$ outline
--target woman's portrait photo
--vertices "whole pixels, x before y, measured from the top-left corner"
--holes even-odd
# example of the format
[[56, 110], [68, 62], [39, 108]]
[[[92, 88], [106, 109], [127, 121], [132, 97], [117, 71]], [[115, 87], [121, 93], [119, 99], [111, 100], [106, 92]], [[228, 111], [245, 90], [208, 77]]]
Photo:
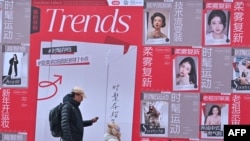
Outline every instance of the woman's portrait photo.
[[220, 139], [218, 138], [223, 138], [224, 125], [227, 124], [228, 124], [228, 104], [220, 103], [202, 103], [201, 112], [201, 124], [202, 126], [217, 127], [219, 126], [219, 128], [206, 128], [210, 130], [202, 131], [201, 133], [201, 137], [204, 138], [215, 138]]
[[151, 17], [151, 23], [153, 28], [152, 31], [151, 30], [148, 34], [148, 39], [157, 38], [167, 38], [167, 35], [162, 32], [161, 29], [165, 27], [166, 25], [166, 17], [161, 13], [158, 12], [154, 13]]
[[145, 38], [146, 44], [169, 44], [169, 25], [170, 27], [169, 18], [169, 14], [167, 11], [159, 10], [152, 10], [150, 11], [145, 13]]
[[25, 87], [27, 86], [28, 72], [28, 53], [18, 52], [4, 52], [3, 55], [3, 73], [2, 82], [3, 86], [8, 86], [8, 87], [13, 85], [13, 87]]
[[207, 116], [206, 116], [204, 124], [207, 125], [221, 125], [221, 107], [217, 105], [212, 105], [209, 109]]
[[17, 77], [18, 71], [17, 69], [18, 59], [16, 54], [13, 54], [13, 56], [11, 59], [10, 57], [9, 64], [8, 76], [10, 76], [15, 75], [13, 76]]
[[172, 68], [176, 69], [173, 71], [177, 73], [175, 74], [174, 79], [174, 83], [176, 87], [183, 89], [184, 88], [188, 88], [195, 89], [199, 86], [197, 86], [198, 81], [197, 68], [197, 57], [183, 56], [179, 56], [176, 58], [175, 67]]
[[205, 17], [208, 17], [206, 18], [205, 27], [205, 45], [218, 45], [229, 44], [230, 42], [230, 13], [226, 10], [211, 10], [207, 12]]

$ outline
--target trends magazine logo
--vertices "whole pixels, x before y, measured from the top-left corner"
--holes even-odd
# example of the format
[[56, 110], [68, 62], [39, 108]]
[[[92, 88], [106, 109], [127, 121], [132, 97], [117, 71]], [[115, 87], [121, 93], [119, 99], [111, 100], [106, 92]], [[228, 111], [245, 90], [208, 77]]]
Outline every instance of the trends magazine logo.
[[132, 20], [130, 15], [122, 15], [119, 13], [119, 9], [115, 9], [112, 14], [107, 15], [103, 16], [96, 14], [91, 15], [89, 14], [84, 15], [82, 14], [77, 14], [75, 15], [71, 13], [65, 13], [65, 9], [47, 9], [46, 12], [50, 17], [49, 27], [48, 32], [64, 32], [64, 30], [69, 28], [74, 32], [91, 32], [90, 28], [94, 30], [94, 32], [99, 33], [97, 32], [109, 33], [107, 32], [116, 33], [124, 33], [128, 32], [130, 27], [129, 26], [128, 21]]

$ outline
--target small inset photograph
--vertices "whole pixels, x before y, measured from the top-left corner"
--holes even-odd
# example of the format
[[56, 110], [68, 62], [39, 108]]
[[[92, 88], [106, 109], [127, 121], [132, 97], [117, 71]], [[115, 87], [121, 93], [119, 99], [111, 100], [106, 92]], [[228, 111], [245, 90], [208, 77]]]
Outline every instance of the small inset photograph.
[[228, 124], [228, 104], [220, 103], [202, 103], [201, 112], [201, 137], [204, 138], [223, 138], [224, 125], [227, 124]]
[[160, 100], [158, 99], [154, 99], [158, 96], [168, 97], [166, 95], [162, 94], [143, 94], [144, 99], [141, 102], [141, 135], [144, 136], [164, 137], [168, 136], [168, 130], [169, 110], [169, 102], [165, 101], [164, 99]]
[[235, 58], [235, 62], [233, 62], [234, 73], [234, 77], [233, 75], [235, 81], [240, 85], [250, 85], [250, 56], [236, 56]]
[[27, 87], [28, 68], [28, 53], [20, 52], [4, 52], [3, 55], [3, 68], [2, 81], [3, 87]]
[[207, 13], [205, 13], [205, 35], [205, 45], [225, 45], [230, 44], [230, 12], [227, 10], [208, 10]]
[[250, 87], [250, 56], [234, 56], [234, 62], [232, 63], [233, 69], [233, 78], [231, 82], [231, 86], [233, 90], [233, 92], [242, 93], [249, 93]]
[[198, 58], [194, 56], [177, 56], [173, 61], [173, 82], [174, 90], [197, 90], [198, 88], [198, 71], [197, 73], [198, 67]]
[[144, 36], [145, 44], [169, 44], [170, 42], [170, 12], [166, 10], [162, 9], [149, 9], [143, 14], [145, 14], [144, 27]]

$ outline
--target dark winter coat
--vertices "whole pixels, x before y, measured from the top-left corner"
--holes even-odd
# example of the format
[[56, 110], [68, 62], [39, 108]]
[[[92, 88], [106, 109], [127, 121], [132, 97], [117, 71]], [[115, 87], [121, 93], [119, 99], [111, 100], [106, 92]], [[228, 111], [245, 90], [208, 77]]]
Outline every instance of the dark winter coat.
[[62, 138], [63, 141], [82, 141], [83, 139], [84, 128], [83, 127], [89, 126], [93, 124], [92, 120], [88, 120], [84, 121], [82, 118], [81, 112], [79, 108], [80, 103], [74, 100], [71, 94], [66, 94], [68, 95], [64, 96], [63, 101], [64, 103], [67, 102], [62, 108], [61, 117]]
[[18, 60], [16, 59], [15, 61], [14, 57], [10, 59], [9, 62], [10, 66], [9, 67], [8, 75], [12, 75], [12, 70], [14, 64], [15, 77], [16, 75], [17, 77], [17, 68]]

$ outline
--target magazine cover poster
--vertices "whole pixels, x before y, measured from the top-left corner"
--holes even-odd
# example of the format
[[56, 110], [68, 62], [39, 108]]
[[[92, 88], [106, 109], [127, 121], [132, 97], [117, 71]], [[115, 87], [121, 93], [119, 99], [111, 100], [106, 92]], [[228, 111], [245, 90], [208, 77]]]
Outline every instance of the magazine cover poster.
[[[182, 139], [189, 138], [193, 138], [198, 139], [199, 122], [199, 105], [200, 95], [197, 93], [188, 93], [154, 92], [143, 92], [141, 99], [141, 117], [140, 121], [141, 123], [140, 127], [141, 137], [161, 137]], [[186, 117], [189, 116], [189, 120], [187, 122]]]
[[158, 93], [144, 93], [142, 94], [141, 107], [141, 135], [144, 136], [149, 136], [164, 137], [168, 136], [168, 122], [169, 114], [168, 116], [169, 110], [169, 94], [163, 93], [164, 94]]
[[173, 59], [173, 69], [173, 90], [176, 91], [182, 91], [189, 90], [195, 91], [199, 90], [199, 83], [200, 65], [201, 49], [199, 48], [195, 48], [189, 47], [191, 48], [177, 48], [173, 49], [174, 58]]
[[144, 45], [160, 45], [164, 46], [173, 45], [178, 45], [183, 46], [188, 45], [192, 45], [196, 46], [201, 45], [201, 35], [202, 23], [202, 19], [200, 11], [202, 10], [202, 0], [195, 0], [197, 1], [191, 0], [192, 1], [178, 0], [162, 1], [146, 0], [144, 8], [144, 24], [143, 41]]
[[[135, 84], [135, 80], [137, 56], [137, 50], [142, 54], [141, 39], [137, 38], [143, 30], [137, 26], [142, 24], [142, 7], [119, 7], [99, 6], [97, 7], [72, 3], [64, 4], [68, 2], [62, 1], [62, 5], [39, 4], [38, 2], [33, 5], [32, 10], [33, 17], [32, 21], [31, 44], [35, 48], [31, 48], [32, 56], [32, 68], [38, 77], [32, 81], [37, 81], [36, 94], [37, 94], [35, 123], [34, 140], [39, 141], [49, 140], [50, 141], [59, 139], [52, 136], [49, 129], [48, 114], [49, 110], [61, 102], [66, 94], [70, 93], [73, 86], [81, 86], [88, 97], [79, 107], [82, 112], [84, 121], [98, 116], [100, 120], [91, 127], [84, 129], [84, 140], [102, 140], [107, 127], [107, 123], [114, 121], [120, 125], [122, 135], [121, 140], [133, 140], [133, 116]], [[63, 19], [69, 16], [73, 18]]]
[[[227, 3], [221, 2], [215, 3], [209, 2], [205, 2], [207, 3], [204, 3], [204, 21], [204, 45], [214, 46], [223, 45], [230, 45], [231, 41], [231, 17], [231, 9], [232, 3]], [[213, 6], [216, 5], [218, 6]]]
[[201, 119], [200, 134], [202, 139], [223, 139], [224, 133], [224, 125], [229, 123], [228, 118], [229, 120], [229, 111], [230, 97], [229, 95], [211, 94], [202, 94], [201, 108], [200, 115]]
[[231, 13], [232, 21], [232, 25], [235, 25], [231, 27], [232, 31], [232, 37], [233, 37], [231, 41], [232, 46], [241, 47], [249, 47], [250, 43], [249, 37], [249, 33], [245, 31], [249, 31], [250, 29], [250, 25], [248, 24], [250, 20], [250, 19], [246, 17], [249, 17], [247, 16], [250, 11], [249, 7], [250, 3], [250, 1], [246, 0], [247, 1], [234, 1], [232, 7], [232, 15]]
[[233, 73], [232, 69], [231, 48], [227, 47], [203, 47], [202, 50], [201, 74], [201, 92], [214, 93], [214, 92], [219, 93], [230, 93], [232, 92], [231, 85], [231, 80], [232, 78], [227, 76], [231, 76]]
[[250, 54], [250, 49], [242, 48], [233, 48], [232, 51], [233, 62], [232, 63], [233, 74], [233, 78], [231, 81], [231, 86], [233, 90], [234, 93], [249, 93], [250, 91]]

